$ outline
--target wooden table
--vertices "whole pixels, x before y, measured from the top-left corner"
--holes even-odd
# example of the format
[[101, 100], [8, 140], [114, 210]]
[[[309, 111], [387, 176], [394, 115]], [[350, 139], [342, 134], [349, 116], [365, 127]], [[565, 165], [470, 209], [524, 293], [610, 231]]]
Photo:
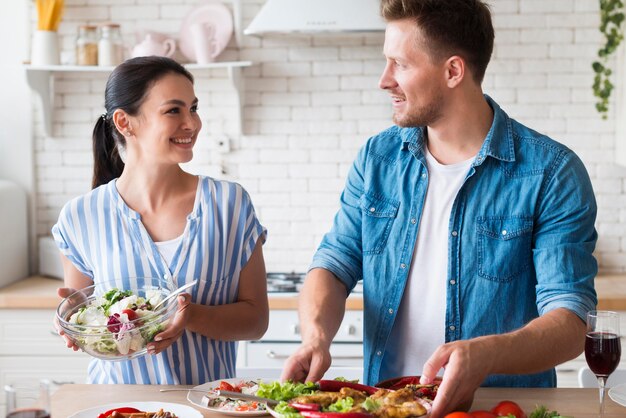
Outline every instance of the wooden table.
[[[477, 393], [472, 410], [489, 409], [502, 400], [512, 400], [518, 403], [528, 414], [538, 405], [543, 405], [564, 415], [576, 418], [597, 418], [598, 408], [598, 389], [520, 389], [498, 388], [480, 388]], [[80, 410], [111, 403], [141, 401], [157, 401], [178, 403], [191, 405], [186, 399], [187, 392], [174, 392], [160, 393], [159, 389], [173, 386], [113, 385], [81, 385], [64, 385], [52, 395], [52, 418], [66, 418]], [[612, 401], [607, 394], [605, 413], [605, 418], [626, 418], [626, 408]], [[225, 417], [227, 416], [197, 408], [206, 417]], [[181, 388], [189, 386], [177, 386]]]

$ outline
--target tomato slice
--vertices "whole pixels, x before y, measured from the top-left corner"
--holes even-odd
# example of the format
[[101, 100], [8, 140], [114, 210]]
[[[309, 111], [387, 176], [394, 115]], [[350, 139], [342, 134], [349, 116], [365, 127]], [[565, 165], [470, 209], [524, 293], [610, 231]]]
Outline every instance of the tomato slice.
[[138, 316], [136, 312], [134, 310], [130, 309], [125, 309], [121, 312], [127, 315], [129, 321], [132, 321], [138, 318]]
[[121, 408], [117, 408], [109, 410], [103, 413], [98, 415], [98, 418], [106, 418], [110, 416], [115, 412], [124, 413], [130, 413], [141, 412], [140, 410], [135, 408], [129, 407], [123, 407]]
[[231, 391], [232, 392], [241, 392], [241, 389], [233, 386], [229, 383], [225, 381], [221, 381], [219, 386], [219, 390]]

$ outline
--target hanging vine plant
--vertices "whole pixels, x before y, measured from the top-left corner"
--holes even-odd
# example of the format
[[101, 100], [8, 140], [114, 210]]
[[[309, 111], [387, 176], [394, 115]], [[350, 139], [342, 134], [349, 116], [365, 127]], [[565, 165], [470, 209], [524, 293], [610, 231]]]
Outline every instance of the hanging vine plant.
[[599, 61], [593, 62], [592, 67], [595, 73], [593, 88], [594, 95], [597, 97], [596, 107], [597, 111], [601, 114], [603, 119], [607, 119], [608, 106], [609, 98], [614, 87], [610, 80], [612, 71], [608, 64], [609, 58], [617, 49], [624, 37], [624, 32], [622, 26], [625, 18], [624, 11], [624, 4], [623, 0], [599, 0], [600, 6], [600, 25], [599, 30], [603, 34], [605, 41], [604, 45], [598, 50]]

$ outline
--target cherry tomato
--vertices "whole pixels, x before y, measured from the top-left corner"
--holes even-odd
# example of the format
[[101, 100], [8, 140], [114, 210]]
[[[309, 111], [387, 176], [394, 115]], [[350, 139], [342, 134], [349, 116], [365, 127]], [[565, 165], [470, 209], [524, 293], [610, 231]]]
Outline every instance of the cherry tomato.
[[524, 412], [519, 405], [512, 401], [505, 400], [507, 401], [502, 401], [495, 406], [491, 411], [494, 414], [498, 416], [506, 416], [510, 414], [518, 418], [528, 418]]
[[452, 413], [445, 415], [445, 417], [443, 418], [473, 418], [471, 417], [473, 416], [466, 412], [452, 412]]
[[138, 316], [136, 312], [134, 310], [130, 309], [125, 309], [121, 312], [127, 315], [129, 321], [132, 321], [138, 318]]
[[224, 381], [221, 381], [219, 386], [219, 390], [222, 390], [236, 392], [241, 392], [241, 389], [236, 388], [229, 383]]
[[236, 411], [240, 412], [244, 412], [249, 410], [250, 408], [249, 406], [244, 404], [245, 405], [240, 405], [235, 408]]
[[480, 410], [476, 411], [471, 411], [470, 414], [473, 418], [497, 418], [497, 417], [494, 413], [484, 410]]

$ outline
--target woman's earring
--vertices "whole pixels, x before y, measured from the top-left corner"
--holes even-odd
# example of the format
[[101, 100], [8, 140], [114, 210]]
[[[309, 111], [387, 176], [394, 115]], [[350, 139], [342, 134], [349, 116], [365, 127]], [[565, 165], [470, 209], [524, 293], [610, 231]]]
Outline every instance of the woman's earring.
[[130, 131], [125, 131], [124, 135], [128, 137], [128, 136], [132, 136], [131, 135]]

